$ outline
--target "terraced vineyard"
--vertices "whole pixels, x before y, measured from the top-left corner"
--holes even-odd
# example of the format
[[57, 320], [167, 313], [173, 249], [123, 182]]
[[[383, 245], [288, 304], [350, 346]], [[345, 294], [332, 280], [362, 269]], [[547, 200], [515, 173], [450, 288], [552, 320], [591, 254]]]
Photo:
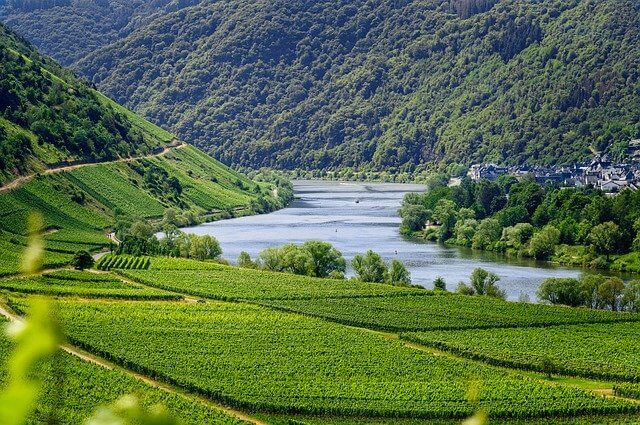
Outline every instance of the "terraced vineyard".
[[[15, 274], [20, 271], [22, 256], [24, 250], [24, 246], [16, 244], [0, 239], [0, 276], [5, 276]], [[65, 266], [71, 260], [72, 256], [68, 254], [64, 254], [56, 252], [46, 251], [43, 260], [43, 266], [49, 268]]]
[[402, 333], [404, 339], [451, 352], [470, 358], [484, 361], [488, 363], [521, 369], [541, 371], [545, 370], [545, 361], [550, 362], [554, 371], [558, 373], [594, 378], [611, 379], [640, 382], [640, 343], [637, 338], [640, 333], [640, 323], [589, 324], [556, 326], [544, 328], [525, 328], [453, 331], [447, 332]]
[[112, 210], [119, 209], [128, 216], [137, 217], [158, 217], [163, 215], [164, 207], [159, 201], [135, 186], [127, 175], [125, 164], [110, 164], [91, 167], [84, 167], [71, 171], [66, 175], [68, 179], [103, 205]]
[[[143, 383], [119, 370], [109, 370], [80, 360], [64, 352], [58, 358], [58, 370], [64, 377], [63, 385], [59, 386], [59, 377], [53, 374], [50, 367], [40, 367], [36, 376], [44, 382], [44, 391], [28, 423], [50, 423], [53, 412], [57, 424], [74, 425], [85, 423], [86, 419], [92, 415], [97, 407], [113, 403], [125, 394], [134, 394], [143, 406], [149, 407], [160, 404], [175, 412], [181, 412], [181, 421], [186, 425], [214, 424], [219, 425], [238, 425], [245, 423], [196, 401], [187, 399], [177, 394], [171, 394]], [[0, 364], [4, 365], [13, 346], [4, 335], [0, 334]], [[4, 387], [7, 381], [6, 368], [0, 368], [0, 386]], [[4, 320], [0, 319], [0, 324], [7, 324]]]
[[100, 274], [72, 271], [66, 271], [46, 274], [37, 277], [13, 278], [0, 279], [0, 289], [13, 292], [31, 294], [39, 294], [59, 296], [75, 296], [91, 298], [145, 299], [180, 299], [181, 296], [155, 289], [135, 286], [124, 282], [112, 274]]
[[96, 268], [100, 270], [124, 269], [131, 270], [141, 270], [148, 269], [151, 263], [151, 257], [140, 257], [120, 255], [105, 255], [100, 259], [96, 265]]
[[322, 279], [288, 274], [231, 267], [219, 265], [215, 269], [199, 270], [153, 270], [143, 271], [133, 270], [121, 271], [122, 275], [149, 286], [219, 300], [236, 300], [305, 299], [331, 297], [335, 298], [354, 297], [365, 297], [397, 295], [422, 295], [428, 291], [421, 289], [396, 287], [382, 284], [371, 284], [353, 281]]
[[275, 312], [256, 306], [223, 303], [187, 304], [148, 302], [131, 303], [62, 301], [60, 305], [61, 315], [68, 335], [73, 342], [103, 356], [139, 371], [235, 406], [273, 412], [363, 415], [424, 418], [462, 418], [473, 412], [475, 407], [466, 399], [469, 387], [481, 381], [478, 402], [495, 417], [559, 416], [602, 412], [612, 413], [639, 411], [640, 406], [620, 400], [593, 395], [577, 389], [539, 382], [509, 372], [406, 348], [398, 341], [391, 341], [371, 333], [292, 314]]
[[285, 310], [323, 318], [345, 324], [396, 332], [413, 331], [517, 327], [533, 327], [572, 323], [614, 322], [621, 321], [640, 321], [640, 316], [628, 313], [619, 313], [597, 310], [555, 307], [540, 304], [514, 303], [486, 297], [473, 297], [449, 294], [424, 296], [332, 299], [322, 298], [306, 300], [282, 300], [263, 302], [262, 304]]

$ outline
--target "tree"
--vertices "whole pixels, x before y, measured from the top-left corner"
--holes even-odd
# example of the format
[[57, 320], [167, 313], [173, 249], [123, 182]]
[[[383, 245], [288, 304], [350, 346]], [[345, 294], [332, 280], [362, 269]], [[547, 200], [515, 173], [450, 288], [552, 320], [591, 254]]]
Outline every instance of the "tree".
[[446, 284], [445, 280], [441, 276], [437, 276], [433, 283], [434, 289], [435, 290], [446, 291]]
[[410, 233], [422, 230], [431, 215], [430, 211], [426, 209], [423, 205], [417, 204], [403, 204], [403, 205], [398, 212], [402, 219], [401, 232], [404, 233]]
[[329, 276], [330, 273], [335, 271], [344, 273], [346, 269], [346, 262], [341, 252], [332, 246], [330, 243], [321, 241], [307, 241], [302, 246], [302, 248], [307, 250], [311, 255], [313, 262], [313, 275], [322, 278]]
[[239, 255], [237, 260], [237, 264], [239, 267], [246, 268], [254, 269], [257, 268], [257, 264], [252, 260], [249, 253], [245, 251], [242, 251]]
[[481, 180], [476, 186], [475, 198], [476, 208], [479, 218], [487, 217], [502, 209], [506, 205], [507, 201], [506, 197], [498, 183], [487, 180]]
[[190, 235], [191, 240], [191, 244], [188, 257], [200, 260], [202, 261], [208, 259], [218, 259], [222, 253], [218, 240], [212, 236], [208, 235], [196, 236], [198, 235]]
[[356, 255], [352, 261], [352, 266], [358, 278], [359, 279], [364, 282], [381, 283], [385, 282], [387, 273], [387, 267], [380, 255], [370, 250], [363, 255]]
[[472, 246], [476, 249], [484, 249], [488, 247], [492, 244], [500, 240], [503, 228], [498, 220], [492, 218], [488, 218], [481, 221], [478, 226], [475, 234], [472, 239]]
[[541, 285], [537, 292], [539, 300], [548, 302], [552, 304], [558, 304], [576, 307], [583, 304], [583, 298], [581, 294], [580, 282], [576, 279], [570, 278], [547, 278]]
[[532, 224], [526, 223], [519, 223], [514, 226], [503, 229], [502, 240], [506, 242], [508, 246], [518, 249], [525, 245], [530, 239], [534, 233], [534, 228]]
[[403, 263], [396, 259], [392, 259], [387, 276], [387, 283], [397, 286], [407, 286], [411, 284], [411, 280], [410, 273], [406, 268]]
[[546, 260], [554, 253], [556, 245], [559, 243], [560, 233], [558, 229], [552, 226], [548, 225], [541, 230], [533, 235], [530, 241], [530, 247], [529, 245], [530, 255], [534, 258], [540, 260]]
[[600, 224], [594, 227], [589, 234], [588, 239], [598, 253], [607, 255], [607, 261], [610, 255], [616, 251], [620, 240], [622, 236], [619, 226], [611, 221]]
[[440, 224], [439, 233], [439, 241], [444, 242], [452, 236], [456, 220], [456, 205], [453, 201], [446, 199], [442, 199], [437, 202], [433, 212], [433, 218]]
[[78, 270], [83, 270], [89, 268], [93, 266], [94, 262], [93, 258], [90, 253], [85, 250], [80, 251], [76, 252], [73, 258], [71, 263], [74, 268]]
[[508, 205], [510, 207], [516, 207], [521, 206], [527, 211], [529, 216], [532, 216], [538, 207], [543, 201], [545, 197], [545, 191], [535, 180], [534, 176], [528, 176], [510, 187]]
[[474, 289], [472, 286], [468, 285], [463, 282], [459, 282], [459, 283], [456, 288], [456, 293], [463, 295], [465, 295], [472, 296], [476, 294]]
[[261, 251], [259, 255], [259, 259], [260, 263], [264, 269], [274, 271], [282, 271], [281, 261], [280, 256], [280, 249], [275, 247], [271, 247], [265, 249]]
[[605, 281], [607, 279], [601, 275], [585, 274], [580, 280], [579, 288], [580, 292], [580, 297], [583, 305], [590, 308], [599, 308], [600, 304], [598, 289]]
[[496, 274], [481, 268], [476, 268], [472, 273], [470, 278], [471, 282], [471, 286], [476, 294], [481, 295], [499, 296], [501, 293], [495, 284], [501, 279]]
[[314, 268], [315, 269], [314, 259], [309, 251], [298, 245], [294, 244], [288, 244], [281, 247], [280, 250], [281, 271], [300, 275], [315, 276]]
[[609, 308], [613, 311], [617, 311], [621, 300], [621, 297], [625, 288], [624, 283], [622, 279], [614, 277], [615, 278], [610, 278], [603, 282], [598, 288], [598, 295], [603, 305]]
[[552, 374], [557, 372], [556, 371], [556, 367], [552, 360], [548, 357], [545, 356], [541, 361], [540, 366], [541, 371], [545, 374], [546, 374], [548, 379], [552, 379]]
[[463, 246], [471, 246], [478, 224], [475, 219], [467, 219], [463, 220], [458, 220], [454, 227], [454, 233], [456, 240], [456, 244]]
[[621, 305], [623, 309], [636, 313], [640, 312], [640, 280], [632, 280], [626, 284], [625, 288], [622, 295]]

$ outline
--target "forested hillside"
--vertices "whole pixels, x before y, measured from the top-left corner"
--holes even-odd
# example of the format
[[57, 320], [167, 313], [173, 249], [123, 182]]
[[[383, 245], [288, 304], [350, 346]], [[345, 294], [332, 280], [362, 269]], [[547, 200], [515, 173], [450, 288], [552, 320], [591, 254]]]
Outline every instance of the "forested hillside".
[[[20, 260], [33, 232], [42, 232], [45, 247], [44, 266], [51, 267], [67, 264], [79, 250], [100, 251], [114, 242], [106, 236], [123, 223], [128, 226], [137, 220], [157, 222], [167, 217], [180, 226], [237, 215], [265, 212], [281, 206], [288, 198], [289, 192], [267, 183], [257, 183], [230, 169], [194, 147], [175, 141], [172, 135], [113, 102], [81, 81], [51, 60], [43, 57], [29, 44], [0, 23], [0, 218], [0, 275], [17, 273], [20, 269]], [[42, 222], [30, 225], [34, 211]]]
[[141, 154], [147, 154], [166, 145], [173, 138], [170, 134], [136, 116], [100, 94], [52, 61], [39, 55], [35, 49], [0, 23], [0, 183], [47, 167], [75, 161], [100, 161]]
[[0, 5], [0, 18], [12, 28], [25, 35], [45, 53], [52, 56], [63, 65], [70, 65], [96, 49], [125, 36], [139, 26], [149, 22], [155, 14], [173, 11], [197, 2], [199, 0], [153, 0], [149, 1], [137, 0], [7, 0], [5, 5]]
[[[170, 126], [179, 136], [213, 152], [221, 160], [236, 165], [329, 169], [350, 166], [408, 172], [423, 164], [488, 160], [509, 163], [567, 163], [588, 158], [591, 149], [604, 149], [640, 136], [640, 2], [633, 0], [548, 0], [523, 2], [514, 0], [300, 0], [254, 1], [231, 0], [223, 2], [202, 1], [170, 12], [165, 8], [97, 51], [67, 57], [77, 71], [89, 77], [100, 89], [154, 121]], [[4, 12], [6, 19], [58, 57], [67, 55], [53, 41], [64, 34], [67, 45], [77, 43], [79, 35], [100, 32], [102, 23], [86, 25], [80, 20], [44, 39], [32, 23], [37, 15], [50, 29], [61, 15], [80, 14], [80, 6], [51, 7], [45, 12]]]

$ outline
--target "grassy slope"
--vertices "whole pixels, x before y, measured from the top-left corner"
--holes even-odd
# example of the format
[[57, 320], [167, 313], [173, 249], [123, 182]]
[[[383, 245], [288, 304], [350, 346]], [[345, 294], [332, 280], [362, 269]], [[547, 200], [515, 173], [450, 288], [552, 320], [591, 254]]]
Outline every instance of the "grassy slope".
[[[44, 217], [45, 227], [56, 231], [45, 236], [47, 250], [69, 254], [81, 249], [96, 250], [109, 244], [104, 230], [114, 222], [113, 212], [117, 209], [132, 218], [160, 218], [166, 208], [177, 207], [145, 186], [143, 179], [134, 169], [141, 161], [97, 164], [59, 173], [43, 175], [10, 192], [0, 193], [0, 239], [6, 243], [0, 246], [0, 254], [6, 261], [4, 267], [9, 271], [17, 271], [18, 263], [10, 259], [11, 255], [21, 252], [26, 242], [26, 219], [30, 211], [39, 212]], [[180, 180], [184, 188], [182, 208], [194, 211], [198, 215], [241, 208], [251, 211], [251, 203], [259, 193], [268, 198], [270, 189], [267, 185], [260, 185], [232, 171], [220, 163], [192, 147], [182, 147], [162, 157], [153, 157], [152, 162]], [[85, 200], [82, 204], [72, 199], [82, 194]]]
[[[139, 399], [142, 405], [149, 407], [161, 403], [182, 420], [185, 425], [194, 425], [206, 423], [213, 424], [239, 425], [243, 423], [214, 409], [210, 408], [199, 402], [184, 398], [178, 395], [165, 393], [163, 390], [150, 387], [118, 370], [110, 370], [85, 362], [65, 353], [56, 358], [65, 377], [61, 386], [49, 367], [40, 368], [37, 375], [44, 383], [44, 390], [34, 412], [28, 420], [28, 424], [43, 424], [51, 419], [50, 412], [54, 412], [59, 425], [74, 425], [83, 423], [100, 406], [113, 403], [125, 394], [133, 394]], [[7, 378], [5, 365], [13, 346], [4, 335], [0, 335], [0, 384], [5, 385]], [[59, 395], [62, 404], [56, 404]], [[54, 390], [59, 389], [59, 393]]]
[[292, 314], [275, 312], [260, 307], [228, 303], [185, 304], [149, 302], [136, 303], [65, 301], [60, 303], [62, 322], [73, 341], [90, 350], [193, 391], [203, 393], [237, 407], [250, 407], [270, 411], [360, 415], [405, 416], [429, 418], [464, 417], [475, 409], [467, 400], [467, 391], [474, 381], [481, 381], [480, 401], [495, 417], [565, 415], [583, 413], [631, 411], [633, 406], [621, 400], [606, 399], [575, 389], [536, 381], [496, 368], [408, 349], [401, 343], [371, 333]]

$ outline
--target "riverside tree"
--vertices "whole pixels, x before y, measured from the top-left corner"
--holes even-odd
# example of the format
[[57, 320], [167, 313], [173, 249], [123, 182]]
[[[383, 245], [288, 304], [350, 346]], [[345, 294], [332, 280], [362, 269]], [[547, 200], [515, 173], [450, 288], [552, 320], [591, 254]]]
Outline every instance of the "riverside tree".
[[387, 267], [379, 254], [369, 249], [364, 255], [356, 255], [352, 261], [352, 266], [359, 280], [364, 282], [379, 283], [385, 282], [387, 278]]
[[392, 259], [387, 275], [387, 283], [396, 286], [407, 286], [411, 284], [411, 280], [410, 273], [406, 268], [403, 263], [396, 259]]

